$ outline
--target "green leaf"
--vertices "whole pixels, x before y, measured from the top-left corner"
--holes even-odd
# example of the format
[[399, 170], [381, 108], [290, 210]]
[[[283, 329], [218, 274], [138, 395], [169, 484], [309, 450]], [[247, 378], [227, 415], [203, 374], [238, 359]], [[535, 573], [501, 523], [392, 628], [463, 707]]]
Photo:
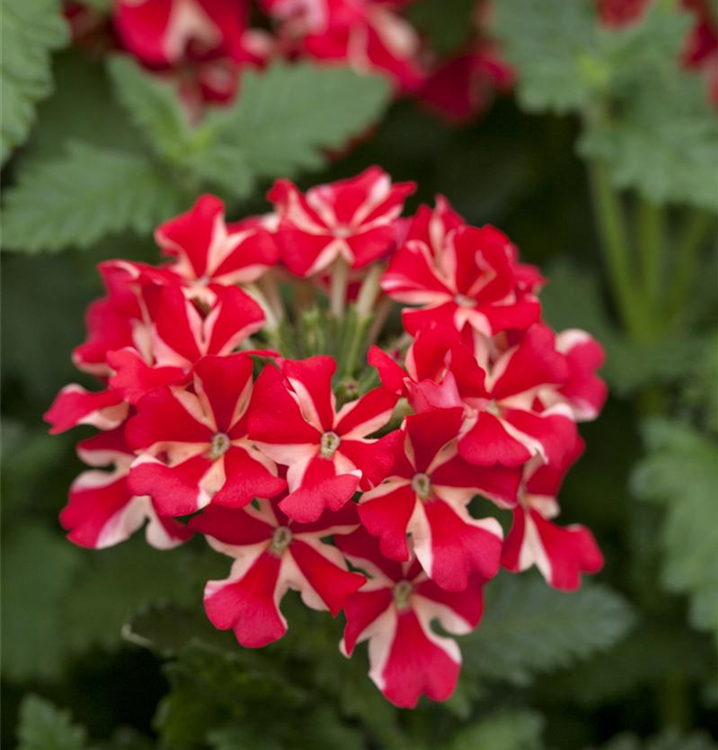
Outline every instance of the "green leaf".
[[503, 41], [506, 57], [518, 70], [517, 93], [520, 105], [529, 111], [552, 111], [560, 114], [572, 111], [588, 112], [608, 105], [612, 99], [641, 89], [641, 83], [645, 76], [677, 69], [677, 61], [690, 20], [687, 14], [680, 12], [671, 2], [657, 2], [635, 23], [619, 29], [606, 29], [599, 24], [594, 3], [584, 0], [567, 3], [562, 0], [504, 0], [496, 7], [496, 32]]
[[190, 127], [188, 117], [183, 108], [175, 85], [143, 70], [132, 58], [125, 56], [115, 56], [108, 61], [108, 68], [120, 102], [138, 129], [145, 134], [149, 143], [157, 154], [174, 163], [181, 163], [189, 158], [189, 153], [192, 149], [193, 138], [203, 133]]
[[461, 641], [466, 676], [470, 679], [485, 679], [506, 681], [519, 685], [529, 684], [534, 674], [551, 671], [571, 664], [596, 652], [605, 650], [625, 636], [633, 622], [633, 614], [627, 602], [606, 586], [584, 583], [579, 591], [568, 594], [552, 589], [536, 575], [518, 577], [504, 574], [487, 588], [484, 618], [478, 629]]
[[706, 733], [698, 732], [690, 734], [683, 734], [675, 730], [671, 729], [644, 742], [634, 735], [622, 734], [600, 747], [600, 750], [716, 750], [717, 746]]
[[675, 623], [667, 623], [659, 627], [643, 624], [608, 652], [598, 654], [561, 674], [557, 674], [548, 685], [542, 681], [540, 688], [542, 694], [563, 703], [569, 701], [581, 706], [592, 707], [626, 698], [641, 687], [656, 684], [675, 674], [697, 682], [713, 674], [715, 667], [714, 649], [710, 638], [684, 628], [677, 627]]
[[21, 705], [18, 732], [18, 750], [86, 750], [86, 732], [84, 728], [73, 724], [69, 712], [61, 710], [45, 699], [32, 694], [25, 697]]
[[37, 102], [49, 94], [52, 87], [50, 52], [66, 44], [69, 38], [67, 26], [60, 12], [59, 3], [55, 0], [2, 0], [0, 7], [2, 18], [2, 62], [0, 66], [0, 87], [2, 91], [2, 140], [0, 160], [4, 163], [11, 150], [25, 141], [35, 118], [35, 107]]
[[276, 63], [266, 71], [247, 71], [243, 78], [241, 95], [231, 108], [211, 112], [201, 127], [212, 136], [206, 150], [194, 157], [192, 167], [198, 175], [239, 197], [246, 196], [259, 179], [294, 175], [301, 170], [319, 168], [325, 163], [324, 150], [342, 148], [351, 137], [362, 133], [379, 118], [389, 99], [389, 85], [384, 78], [372, 75], [360, 75], [348, 69], [301, 63], [290, 66], [282, 63]]
[[[75, 579], [72, 595], [65, 603], [62, 621], [70, 647], [78, 653], [96, 645], [109, 649], [116, 648], [121, 644], [121, 635], [123, 628], [133, 615], [149, 606], [165, 603], [195, 607], [202, 616], [202, 592], [207, 579], [221, 577], [226, 573], [226, 561], [208, 548], [191, 545], [168, 551], [159, 551], [149, 547], [140, 536], [102, 552], [92, 551], [88, 553], [92, 560]], [[87, 618], [88, 606], [92, 607], [92, 618]]]
[[78, 143], [69, 146], [64, 157], [32, 166], [20, 175], [18, 185], [7, 192], [4, 213], [4, 241], [7, 249], [29, 252], [44, 250], [56, 251], [69, 247], [86, 248], [105, 235], [129, 229], [139, 233], [149, 233], [160, 222], [182, 209], [187, 202], [170, 175], [147, 160], [137, 156]]
[[3, 542], [1, 575], [3, 596], [2, 619], [2, 671], [5, 678], [16, 681], [32, 678], [51, 679], [57, 677], [64, 663], [66, 653], [60, 620], [72, 588], [74, 577], [81, 563], [81, 556], [63, 537], [38, 526], [16, 526]]
[[443, 750], [466, 750], [470, 748], [489, 748], [493, 750], [540, 750], [543, 746], [541, 742], [541, 733], [544, 723], [542, 717], [534, 712], [524, 711], [507, 711], [479, 721], [459, 731], [448, 744], [441, 746]]
[[718, 212], [718, 121], [713, 110], [708, 104], [704, 81], [697, 75], [679, 70], [677, 65], [672, 70], [648, 77], [627, 96], [618, 115], [594, 122], [582, 136], [578, 145], [579, 152], [585, 159], [602, 159], [609, 165], [612, 181], [616, 187], [634, 189], [653, 202], [686, 204]]
[[22, 169], [26, 168], [27, 160], [35, 161], [63, 156], [68, 142], [81, 141], [87, 145], [134, 153], [143, 153], [142, 136], [118, 101], [112, 86], [106, 66], [99, 64], [97, 59], [76, 48], [70, 48], [59, 53], [53, 58], [54, 92], [38, 106], [37, 121], [23, 155]]
[[645, 423], [644, 432], [649, 454], [635, 469], [632, 479], [633, 489], [641, 498], [665, 504], [666, 512], [661, 542], [663, 547], [664, 559], [662, 579], [665, 587], [670, 591], [689, 595], [691, 600], [690, 617], [694, 627], [714, 633], [718, 640], [718, 521], [718, 499], [715, 494], [718, 483], [718, 442], [697, 432], [683, 423], [657, 418]]
[[599, 54], [600, 50], [595, 11], [591, 3], [584, 0], [576, 0], [567, 3], [563, 0], [502, 0], [495, 8], [495, 31], [502, 41], [506, 58], [518, 71], [517, 94], [521, 106], [531, 112], [550, 110], [559, 113], [582, 109], [590, 103], [594, 87], [604, 87], [610, 74]]

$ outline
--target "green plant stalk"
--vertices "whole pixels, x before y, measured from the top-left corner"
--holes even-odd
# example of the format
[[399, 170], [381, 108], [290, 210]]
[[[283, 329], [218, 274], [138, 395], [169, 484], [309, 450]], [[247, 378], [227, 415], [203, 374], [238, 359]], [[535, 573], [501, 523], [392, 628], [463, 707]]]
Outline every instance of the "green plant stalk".
[[659, 315], [662, 283], [665, 270], [665, 235], [664, 214], [661, 206], [642, 197], [638, 207], [638, 246], [640, 255], [642, 280], [642, 288], [645, 313], [655, 333], [655, 327], [660, 325]]
[[716, 237], [717, 223], [715, 217], [708, 213], [699, 209], [693, 209], [687, 220], [681, 237], [675, 249], [675, 265], [673, 277], [673, 284], [669, 294], [665, 312], [665, 319], [668, 324], [673, 327], [679, 322], [680, 313], [690, 291], [691, 285], [694, 281], [701, 252], [713, 232]]
[[631, 338], [637, 341], [645, 341], [649, 336], [649, 330], [636, 284], [632, 273], [629, 252], [629, 241], [620, 197], [611, 183], [609, 169], [606, 164], [600, 161], [591, 161], [588, 170], [594, 212], [608, 271], [610, 282], [620, 318]]

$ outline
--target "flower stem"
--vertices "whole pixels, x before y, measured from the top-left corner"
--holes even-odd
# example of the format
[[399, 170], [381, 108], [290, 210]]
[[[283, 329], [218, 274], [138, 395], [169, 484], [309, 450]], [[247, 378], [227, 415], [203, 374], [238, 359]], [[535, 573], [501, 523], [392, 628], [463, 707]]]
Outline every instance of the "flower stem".
[[244, 285], [244, 289], [255, 301], [261, 307], [265, 317], [265, 328], [270, 332], [277, 332], [281, 321], [277, 317], [273, 308], [257, 284], [253, 283], [248, 283]]
[[661, 287], [663, 280], [665, 258], [664, 253], [664, 217], [662, 207], [646, 199], [642, 199], [639, 205], [638, 214], [638, 244], [641, 262], [641, 271], [643, 278], [643, 286], [644, 308], [648, 318], [654, 326], [658, 323], [657, 306], [660, 300]]
[[649, 336], [636, 286], [632, 277], [630, 263], [628, 234], [626, 230], [624, 213], [620, 197], [611, 184], [609, 169], [606, 164], [600, 161], [594, 161], [589, 164], [589, 179], [591, 188], [595, 218], [600, 236], [612, 289], [620, 318], [631, 337], [637, 340], [644, 340]]
[[694, 209], [687, 220], [675, 252], [676, 264], [673, 276], [673, 283], [666, 308], [666, 316], [669, 323], [675, 325], [685, 302], [695, 277], [697, 267], [701, 252], [712, 233], [716, 238], [716, 223], [715, 218], [706, 212], [698, 209]]
[[345, 311], [349, 271], [349, 265], [343, 258], [339, 257], [334, 261], [331, 269], [330, 288], [330, 312], [337, 318], [343, 318]]

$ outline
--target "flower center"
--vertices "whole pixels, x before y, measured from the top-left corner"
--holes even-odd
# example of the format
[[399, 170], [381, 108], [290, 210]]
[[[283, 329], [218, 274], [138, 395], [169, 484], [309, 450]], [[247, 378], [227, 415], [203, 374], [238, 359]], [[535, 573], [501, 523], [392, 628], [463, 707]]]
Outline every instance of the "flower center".
[[343, 239], [347, 238], [353, 234], [353, 230], [349, 227], [343, 226], [336, 226], [332, 231], [336, 238]]
[[285, 526], [280, 526], [275, 529], [270, 546], [270, 551], [280, 557], [292, 541], [292, 533], [289, 527]]
[[229, 436], [224, 433], [216, 433], [212, 438], [209, 453], [210, 459], [215, 460], [220, 458], [228, 451], [231, 446], [231, 441]]
[[331, 431], [321, 435], [320, 452], [321, 457], [326, 458], [332, 458], [337, 449], [338, 449], [341, 442], [340, 437], [335, 432]]
[[472, 298], [462, 294], [457, 294], [454, 298], [455, 303], [460, 307], [465, 308], [471, 308], [475, 307], [476, 302]]
[[406, 609], [411, 605], [409, 600], [413, 589], [412, 583], [406, 580], [403, 580], [396, 583], [393, 588], [393, 594], [394, 602], [398, 610], [402, 610]]
[[412, 479], [411, 485], [412, 489], [420, 499], [425, 500], [429, 497], [431, 490], [431, 478], [425, 473], [416, 473]]
[[499, 406], [497, 405], [495, 401], [491, 401], [486, 404], [485, 409], [488, 413], [498, 417], [501, 413]]

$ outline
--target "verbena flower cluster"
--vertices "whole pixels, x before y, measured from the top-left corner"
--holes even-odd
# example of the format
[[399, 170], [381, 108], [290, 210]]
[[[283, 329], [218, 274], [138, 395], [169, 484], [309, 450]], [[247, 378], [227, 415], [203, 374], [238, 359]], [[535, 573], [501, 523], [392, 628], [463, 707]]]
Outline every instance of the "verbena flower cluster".
[[582, 330], [555, 333], [542, 320], [537, 294], [544, 281], [535, 267], [521, 263], [515, 246], [496, 227], [469, 227], [442, 196], [407, 219], [401, 216], [414, 184], [396, 182], [376, 166], [353, 178], [301, 191], [288, 180], [278, 180], [268, 195], [273, 212], [228, 224], [220, 199], [204, 194], [192, 209], [158, 227], [154, 238], [168, 261], [157, 266], [120, 259], [99, 264], [107, 294], [88, 308], [86, 341], [73, 352], [77, 368], [98, 378], [99, 391], [71, 385], [63, 389], [46, 415], [55, 434], [84, 423], [100, 430], [77, 445], [80, 458], [91, 467], [76, 478], [60, 519], [73, 543], [96, 549], [118, 544], [144, 525], [149, 544], [169, 549], [198, 534], [233, 561], [227, 579], [207, 582], [204, 602], [207, 615], [216, 628], [232, 630], [243, 647], [261, 647], [282, 637], [288, 628], [280, 603], [289, 590], [298, 591], [306, 607], [346, 615], [341, 651], [350, 657], [358, 643], [369, 641], [370, 677], [392, 703], [411, 708], [423, 693], [433, 700], [448, 699], [456, 685], [462, 659], [456, 640], [432, 630], [436, 621], [447, 634], [464, 635], [480, 625], [483, 587], [503, 568], [516, 573], [535, 565], [551, 586], [568, 591], [578, 588], [581, 574], [599, 571], [603, 559], [591, 533], [584, 526], [555, 524], [561, 480], [584, 449], [575, 424], [597, 417], [607, 394], [596, 373], [603, 357], [601, 346]]
[[[148, 68], [178, 83], [182, 98], [193, 112], [205, 104], [231, 101], [240, 89], [242, 72], [248, 68], [260, 68], [277, 59], [292, 61], [304, 59], [348, 66], [361, 73], [375, 73], [388, 78], [397, 94], [413, 95], [450, 119], [465, 119], [484, 110], [491, 101], [493, 91], [505, 89], [512, 83], [512, 72], [496, 52], [496, 46], [485, 30], [489, 5], [486, 0], [476, 1], [472, 27], [466, 30], [465, 41], [460, 50], [447, 56], [436, 51], [404, 13], [414, 0], [194, 0], [115, 0], [110, 26], [101, 14], [74, 1], [67, 5], [67, 14], [78, 42], [95, 50], [118, 45]], [[253, 19], [264, 16], [264, 28], [250, 26], [250, 14]]]

